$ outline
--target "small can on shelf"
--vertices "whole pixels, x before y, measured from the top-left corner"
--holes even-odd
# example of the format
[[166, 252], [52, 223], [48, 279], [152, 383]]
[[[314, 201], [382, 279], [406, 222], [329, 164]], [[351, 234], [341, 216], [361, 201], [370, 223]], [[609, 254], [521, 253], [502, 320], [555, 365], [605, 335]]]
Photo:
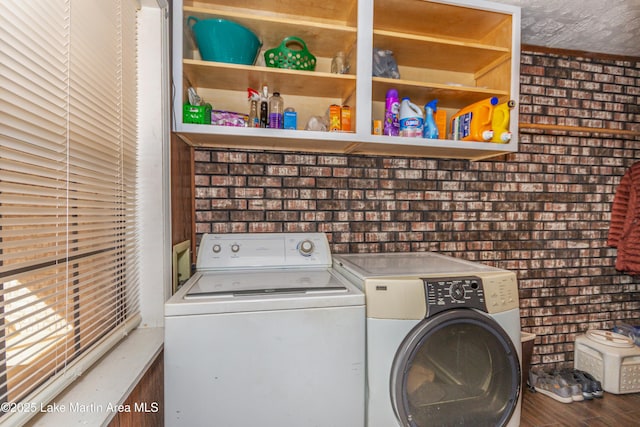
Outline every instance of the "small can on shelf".
[[351, 111], [349, 106], [345, 105], [341, 107], [341, 131], [346, 132], [351, 132]]
[[382, 135], [383, 131], [383, 125], [382, 120], [373, 120], [372, 123], [372, 134], [375, 135]]
[[341, 130], [341, 105], [334, 104], [329, 107], [329, 121], [330, 125], [329, 130], [333, 132]]
[[284, 129], [291, 129], [296, 130], [297, 128], [297, 112], [291, 108], [287, 108], [284, 112]]

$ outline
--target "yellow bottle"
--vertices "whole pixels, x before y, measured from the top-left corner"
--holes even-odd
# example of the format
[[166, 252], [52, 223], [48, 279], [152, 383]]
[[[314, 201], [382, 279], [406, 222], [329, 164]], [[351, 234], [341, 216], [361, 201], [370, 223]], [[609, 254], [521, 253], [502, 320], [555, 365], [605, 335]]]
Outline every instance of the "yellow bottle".
[[493, 137], [492, 126], [492, 120], [494, 107], [498, 104], [498, 97], [491, 97], [465, 107], [456, 113], [451, 119], [451, 138], [455, 140], [472, 141], [491, 141]]
[[500, 143], [509, 143], [512, 137], [512, 133], [509, 131], [510, 109], [516, 105], [514, 100], [509, 101], [498, 105], [494, 108], [492, 120], [493, 137], [491, 142]]

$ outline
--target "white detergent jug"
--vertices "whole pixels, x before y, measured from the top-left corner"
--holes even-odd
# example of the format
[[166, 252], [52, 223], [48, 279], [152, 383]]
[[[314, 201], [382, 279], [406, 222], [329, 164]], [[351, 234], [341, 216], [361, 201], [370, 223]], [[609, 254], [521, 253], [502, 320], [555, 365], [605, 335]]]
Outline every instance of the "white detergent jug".
[[407, 137], [422, 137], [423, 129], [423, 119], [422, 110], [416, 105], [412, 103], [408, 97], [406, 97], [401, 100], [399, 115], [399, 124], [400, 128], [399, 135]]

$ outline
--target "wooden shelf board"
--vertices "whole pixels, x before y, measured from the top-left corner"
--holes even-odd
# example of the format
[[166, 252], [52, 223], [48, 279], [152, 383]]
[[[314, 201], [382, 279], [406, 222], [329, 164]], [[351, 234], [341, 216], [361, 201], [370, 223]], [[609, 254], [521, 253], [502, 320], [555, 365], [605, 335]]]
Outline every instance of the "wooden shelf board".
[[354, 75], [303, 71], [215, 62], [194, 60], [183, 60], [183, 71], [189, 82], [196, 88], [204, 87], [218, 89], [244, 91], [248, 88], [260, 88], [265, 83], [272, 87], [278, 87], [281, 93], [303, 93], [309, 97], [343, 98], [349, 93], [355, 90], [356, 79]]
[[441, 103], [441, 108], [454, 108], [459, 109], [480, 100], [495, 96], [505, 101], [508, 97], [510, 92], [482, 88], [478, 88], [431, 83], [427, 83], [386, 78], [374, 77], [373, 80], [372, 94], [373, 100], [383, 102], [389, 89], [393, 88], [397, 89], [401, 97], [408, 97], [417, 102], [427, 102], [433, 99], [437, 99], [445, 101]]
[[296, 16], [305, 17], [305, 21], [308, 17], [319, 20], [334, 21], [339, 21], [355, 25], [356, 21], [357, 4], [357, 0], [326, 1], [318, 2], [308, 2], [297, 0], [279, 0], [276, 2], [261, 0], [243, 0], [241, 3], [236, 0], [197, 0], [193, 1], [189, 0], [184, 0], [185, 10], [187, 7], [202, 8], [212, 8], [210, 7], [223, 8], [229, 10], [244, 10], [253, 12], [255, 14], [265, 15]]
[[433, 2], [421, 1], [393, 0], [387, 0], [380, 2], [374, 2], [374, 29], [428, 35], [436, 35], [440, 37], [449, 37], [453, 39], [473, 41], [480, 40], [493, 29], [503, 24], [506, 20], [510, 21], [512, 17], [508, 14], [478, 9]]
[[284, 151], [382, 155], [433, 158], [455, 158], [471, 160], [480, 160], [515, 151], [514, 145], [476, 142], [441, 140], [431, 140], [418, 138], [391, 137], [368, 135], [363, 136], [352, 133], [339, 133], [304, 131], [292, 131], [269, 129], [235, 128], [203, 125], [183, 125], [185, 132], [177, 133], [189, 145], [200, 147], [247, 149], [260, 149]]
[[[353, 143], [347, 139], [338, 139], [337, 134], [326, 132], [304, 131], [287, 131], [272, 129], [238, 128], [228, 128], [217, 126], [195, 125], [185, 127], [204, 126], [204, 132], [190, 131], [186, 133], [179, 133], [180, 137], [190, 145], [205, 147], [246, 149], [268, 149], [282, 151], [303, 151], [320, 152], [345, 153]], [[214, 134], [208, 132], [218, 132]]]
[[478, 149], [471, 146], [466, 147], [462, 146], [444, 146], [430, 145], [429, 140], [424, 140], [424, 145], [391, 144], [389, 143], [367, 143], [359, 144], [356, 148], [349, 153], [354, 154], [360, 154], [392, 156], [432, 158], [459, 159], [478, 161], [510, 153], [511, 151], [505, 149], [498, 144], [489, 144], [483, 149]]
[[457, 72], [474, 73], [480, 70], [488, 64], [510, 56], [509, 49], [468, 42], [452, 41], [440, 38], [385, 31], [374, 30], [374, 47], [391, 50], [399, 64], [406, 66], [445, 70], [453, 70]]
[[348, 51], [355, 45], [357, 30], [355, 26], [348, 26], [343, 23], [336, 21], [330, 23], [324, 22], [316, 22], [298, 17], [276, 16], [268, 16], [257, 14], [253, 11], [231, 11], [218, 8], [202, 8], [184, 7], [185, 29], [188, 16], [194, 16], [199, 19], [221, 18], [230, 20], [242, 25], [251, 30], [261, 40], [263, 48], [268, 49], [278, 46], [286, 36], [297, 36], [306, 42], [308, 50], [315, 56], [332, 57], [339, 51]]

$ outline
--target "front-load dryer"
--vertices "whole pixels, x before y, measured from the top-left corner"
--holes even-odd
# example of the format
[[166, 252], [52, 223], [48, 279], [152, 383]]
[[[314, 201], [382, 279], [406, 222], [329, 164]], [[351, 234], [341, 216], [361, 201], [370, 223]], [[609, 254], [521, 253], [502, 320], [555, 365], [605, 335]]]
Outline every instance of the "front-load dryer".
[[367, 352], [367, 427], [485, 426], [490, 427], [515, 427], [519, 426], [521, 401], [520, 326], [517, 280], [513, 272], [429, 252], [411, 253], [357, 254], [334, 255], [333, 267], [364, 291], [366, 300]]

